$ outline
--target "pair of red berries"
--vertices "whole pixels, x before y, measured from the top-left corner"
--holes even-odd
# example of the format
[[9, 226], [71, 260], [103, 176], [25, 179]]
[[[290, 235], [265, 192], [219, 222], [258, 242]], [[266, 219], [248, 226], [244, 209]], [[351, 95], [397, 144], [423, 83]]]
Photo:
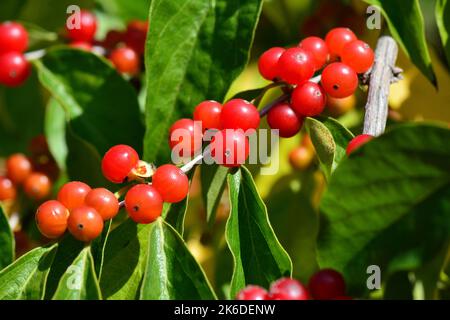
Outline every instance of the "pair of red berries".
[[31, 68], [30, 64], [25, 57], [23, 53], [27, 48], [29, 42], [27, 30], [20, 24], [15, 22], [5, 22], [0, 24], [0, 84], [10, 87], [17, 87], [24, 83], [28, 78], [31, 72]]

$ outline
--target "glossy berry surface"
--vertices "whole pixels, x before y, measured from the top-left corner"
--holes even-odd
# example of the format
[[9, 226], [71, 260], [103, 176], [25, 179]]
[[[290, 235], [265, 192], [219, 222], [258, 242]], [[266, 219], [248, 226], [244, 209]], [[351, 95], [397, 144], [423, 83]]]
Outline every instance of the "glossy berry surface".
[[325, 40], [331, 56], [341, 56], [344, 46], [349, 43], [357, 39], [356, 35], [348, 28], [334, 28], [327, 33]]
[[40, 232], [46, 237], [52, 239], [57, 238], [64, 234], [66, 230], [68, 225], [69, 212], [60, 202], [53, 200], [48, 201], [40, 205], [36, 212], [35, 218], [37, 226]]
[[162, 198], [164, 202], [174, 203], [178, 202], [182, 200], [187, 196], [189, 189], [189, 181], [187, 176], [181, 169], [176, 166], [170, 164], [166, 164], [157, 168], [155, 172], [152, 177], [152, 186], [158, 191]]
[[309, 300], [309, 295], [307, 289], [298, 281], [293, 279], [287, 278], [282, 278], [273, 283], [270, 288], [269, 295], [271, 300]]
[[285, 51], [280, 58], [278, 64], [279, 73], [281, 78], [285, 81], [290, 84], [300, 84], [310, 79], [314, 74], [314, 61], [312, 55], [305, 50], [300, 48], [290, 48]]
[[188, 157], [193, 156], [196, 152], [200, 150], [202, 146], [202, 133], [201, 126], [195, 123], [193, 119], [185, 119], [178, 120], [173, 124], [169, 130], [169, 144], [171, 149], [177, 148], [177, 155], [181, 157]]
[[41, 200], [47, 197], [50, 193], [52, 184], [48, 176], [44, 174], [35, 172], [28, 176], [23, 185], [25, 193], [32, 199], [37, 200]]
[[294, 90], [291, 97], [291, 102], [293, 110], [300, 116], [305, 117], [313, 117], [321, 114], [325, 108], [326, 102], [326, 95], [322, 87], [315, 83], [311, 82], [307, 82], [302, 85], [297, 86]]
[[85, 242], [89, 242], [93, 240], [99, 236], [102, 232], [104, 223], [102, 218], [93, 207], [83, 206], [75, 209], [71, 211], [68, 221], [68, 228], [70, 233], [78, 240]]
[[321, 81], [321, 84], [327, 94], [334, 98], [345, 98], [352, 95], [356, 90], [358, 86], [358, 77], [355, 71], [347, 65], [343, 63], [336, 62], [329, 65], [323, 70]]
[[355, 40], [345, 45], [342, 52], [341, 56], [342, 62], [346, 64], [353, 69], [356, 73], [364, 73], [368, 71], [372, 66], [374, 62], [375, 56], [373, 51], [368, 44], [364, 42], [359, 40]]
[[222, 129], [241, 129], [245, 131], [251, 129], [258, 129], [260, 122], [260, 116], [258, 111], [256, 107], [252, 104], [245, 100], [241, 99], [233, 99], [224, 104], [221, 114], [221, 125]]
[[109, 58], [113, 64], [119, 72], [124, 74], [135, 75], [139, 73], [140, 67], [140, 59], [136, 51], [131, 48], [127, 47], [121, 47], [113, 50]]
[[253, 285], [249, 285], [243, 289], [237, 294], [236, 299], [239, 300], [268, 300], [268, 292], [263, 288], [259, 286]]
[[267, 121], [271, 129], [279, 129], [279, 136], [286, 138], [291, 137], [295, 135], [299, 132], [301, 128], [303, 123], [303, 119], [299, 117], [287, 103], [280, 103], [272, 108], [268, 113], [267, 117]]
[[[79, 21], [80, 23], [79, 27], [75, 26], [71, 26], [71, 30], [67, 25], [66, 27], [67, 31], [67, 35], [71, 40], [75, 41], [92, 42], [94, 38], [97, 28], [97, 20], [94, 14], [90, 12], [85, 10], [80, 10], [80, 17]], [[73, 19], [74, 23], [77, 19]]]
[[15, 22], [5, 22], [0, 24], [0, 54], [6, 53], [11, 51], [22, 53], [27, 49], [29, 40], [28, 37], [28, 33], [24, 27], [20, 24]]
[[345, 281], [342, 275], [338, 272], [334, 270], [330, 269], [323, 269], [314, 274], [311, 278], [309, 282], [309, 287], [310, 293], [313, 298], [317, 300], [327, 300], [334, 299], [341, 296], [344, 296], [346, 290]]
[[310, 53], [313, 57], [314, 65], [315, 70], [320, 70], [325, 64], [328, 60], [329, 55], [329, 51], [327, 46], [324, 40], [318, 37], [307, 37], [300, 42], [299, 47]]
[[16, 52], [8, 52], [0, 55], [0, 84], [11, 87], [15, 87], [19, 86], [25, 82], [30, 75], [31, 71], [30, 63], [26, 60], [24, 55], [20, 53]]
[[85, 205], [85, 199], [87, 195], [92, 189], [86, 184], [82, 182], [76, 181], [65, 183], [59, 191], [57, 196], [57, 200], [63, 204], [67, 209], [71, 210], [78, 207]]
[[346, 149], [346, 154], [349, 155], [357, 149], [366, 143], [374, 138], [373, 136], [366, 134], [362, 134], [353, 138], [349, 143]]
[[264, 52], [259, 59], [258, 64], [258, 68], [261, 75], [266, 79], [272, 81], [279, 76], [278, 67], [278, 62], [281, 56], [285, 51], [285, 49], [280, 47], [274, 47]]
[[102, 160], [102, 171], [104, 176], [110, 181], [114, 183], [123, 183], [127, 178], [133, 168], [135, 168], [139, 161], [139, 156], [135, 150], [131, 147], [126, 145], [116, 145], [108, 150], [105, 154]]
[[5, 177], [0, 176], [0, 201], [11, 200], [15, 199], [16, 195], [17, 195], [17, 191], [12, 181], [9, 179]]
[[126, 45], [132, 48], [139, 54], [143, 54], [145, 49], [145, 44], [148, 28], [148, 22], [146, 21], [133, 20], [128, 23], [127, 29], [124, 35], [124, 41]]
[[111, 219], [115, 217], [119, 211], [119, 202], [115, 196], [112, 192], [104, 188], [96, 188], [89, 191], [84, 200], [84, 203], [88, 206], [94, 208], [104, 221]]
[[6, 162], [6, 166], [7, 174], [8, 178], [15, 184], [20, 184], [24, 182], [27, 177], [31, 174], [33, 169], [31, 161], [23, 154], [14, 154], [9, 157]]
[[157, 190], [152, 186], [145, 184], [138, 184], [131, 188], [127, 193], [125, 197], [125, 205], [126, 209], [129, 214], [130, 218], [137, 223], [146, 224], [150, 223], [154, 221], [161, 216], [162, 211], [163, 207], [163, 200], [161, 196]]
[[194, 115], [194, 121], [200, 121], [202, 124], [202, 128], [204, 132], [208, 129], [221, 129], [220, 117], [222, 109], [222, 105], [216, 101], [208, 100], [209, 101], [204, 101], [199, 104], [195, 107], [193, 115]]
[[217, 164], [222, 165], [226, 167], [237, 167], [244, 164], [249, 155], [249, 142], [243, 130], [224, 129], [216, 133], [213, 138], [210, 145], [211, 151], [211, 155]]
[[92, 50], [92, 44], [88, 42], [80, 41], [74, 41], [69, 44], [69, 45], [72, 49], [73, 48], [86, 51], [89, 52]]

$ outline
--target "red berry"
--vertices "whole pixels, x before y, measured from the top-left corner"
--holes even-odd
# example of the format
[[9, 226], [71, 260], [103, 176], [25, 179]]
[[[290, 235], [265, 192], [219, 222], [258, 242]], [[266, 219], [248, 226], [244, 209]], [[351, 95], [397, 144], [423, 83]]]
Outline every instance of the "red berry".
[[51, 182], [48, 176], [44, 174], [35, 172], [29, 175], [25, 181], [23, 186], [24, 190], [28, 197], [35, 200], [40, 200], [46, 198], [50, 194], [51, 188]]
[[279, 60], [278, 65], [279, 74], [283, 80], [291, 84], [300, 84], [308, 80], [313, 76], [315, 71], [314, 66], [314, 60], [311, 54], [305, 50], [297, 47], [288, 49], [282, 54]]
[[208, 129], [221, 129], [220, 117], [222, 109], [222, 105], [216, 101], [210, 100], [202, 102], [195, 107], [194, 112], [194, 121], [201, 121], [203, 130], [204, 132]]
[[322, 74], [321, 83], [324, 89], [327, 94], [334, 98], [345, 98], [352, 95], [356, 90], [358, 86], [358, 77], [355, 71], [351, 68], [345, 64], [337, 62], [329, 65], [323, 70]]
[[132, 48], [139, 54], [144, 53], [145, 48], [145, 44], [148, 28], [148, 21], [141, 21], [135, 20], [129, 22], [124, 37], [124, 41], [126, 45]]
[[137, 53], [132, 49], [128, 47], [121, 47], [112, 51], [112, 52], [109, 58], [119, 72], [124, 74], [135, 75], [139, 73], [140, 65], [140, 59]]
[[330, 269], [323, 269], [314, 274], [311, 278], [309, 284], [309, 289], [312, 297], [317, 300], [328, 300], [336, 298], [345, 295], [345, 281], [342, 275], [338, 272], [334, 270]]
[[251, 129], [258, 129], [260, 121], [260, 116], [258, 111], [256, 107], [252, 104], [242, 99], [233, 99], [224, 104], [221, 115], [221, 127], [224, 129], [241, 129], [244, 131]]
[[111, 49], [115, 48], [123, 39], [124, 38], [124, 34], [122, 32], [115, 30], [110, 30], [106, 35], [105, 39], [101, 42], [101, 44], [104, 48]]
[[[94, 14], [90, 12], [85, 10], [81, 10], [80, 15], [80, 20], [79, 18], [80, 26], [70, 26], [74, 28], [70, 29], [66, 26], [68, 36], [71, 40], [76, 41], [92, 42], [96, 32], [97, 26], [97, 22], [96, 18]], [[74, 22], [77, 22], [76, 19], [74, 19]]]
[[83, 206], [75, 209], [71, 211], [68, 221], [68, 228], [70, 233], [78, 240], [85, 242], [89, 242], [93, 240], [99, 236], [102, 232], [104, 224], [102, 218], [95, 209], [87, 206]]
[[285, 49], [280, 47], [275, 47], [270, 49], [263, 53], [259, 59], [258, 64], [259, 71], [262, 76], [266, 79], [272, 81], [279, 76], [278, 71], [278, 62], [281, 56], [285, 51]]
[[80, 41], [74, 41], [69, 44], [69, 46], [72, 48], [78, 49], [90, 52], [92, 49], [92, 44], [88, 42]]
[[11, 87], [15, 87], [19, 86], [25, 82], [30, 75], [31, 71], [30, 63], [28, 62], [23, 54], [16, 52], [9, 52], [0, 55], [0, 84], [2, 84]]
[[199, 123], [195, 123], [192, 119], [180, 119], [175, 122], [171, 127], [169, 131], [169, 144], [171, 149], [177, 147], [178, 151], [178, 156], [183, 157], [189, 157], [194, 155], [201, 149], [202, 145], [202, 132], [201, 127]]
[[249, 285], [243, 289], [237, 294], [236, 299], [239, 300], [268, 300], [268, 295], [267, 291], [263, 288], [259, 286], [253, 285]]
[[211, 155], [214, 159], [217, 164], [220, 164], [226, 167], [237, 167], [244, 164], [249, 155], [249, 142], [243, 130], [224, 129], [216, 133], [213, 138], [210, 145], [211, 151]]
[[364, 42], [359, 40], [355, 40], [345, 45], [343, 49], [341, 57], [343, 62], [353, 69], [356, 73], [364, 73], [368, 71], [373, 65], [375, 56], [373, 51], [368, 44]]
[[65, 184], [63, 186], [59, 191], [56, 199], [60, 202], [69, 210], [85, 205], [85, 199], [87, 195], [92, 189], [86, 184], [82, 182], [77, 181], [73, 181]]
[[40, 232], [46, 237], [52, 239], [60, 237], [66, 230], [68, 225], [69, 211], [59, 202], [54, 200], [50, 200], [45, 202], [41, 204], [37, 210], [35, 217], [37, 226]]
[[28, 45], [28, 33], [24, 27], [20, 24], [15, 22], [5, 22], [0, 25], [0, 54], [11, 52], [17, 52], [22, 53], [27, 49]]
[[269, 296], [271, 300], [309, 300], [309, 295], [306, 288], [302, 284], [296, 280], [288, 278], [281, 278], [272, 284], [269, 292]]
[[163, 199], [164, 202], [174, 203], [178, 202], [182, 200], [187, 196], [189, 189], [189, 182], [188, 178], [184, 172], [179, 168], [175, 166], [170, 164], [166, 164], [158, 168], [155, 172], [152, 177], [152, 186], [156, 189]]
[[330, 30], [326, 36], [325, 41], [329, 49], [330, 55], [335, 56], [341, 56], [343, 48], [346, 44], [358, 39], [356, 36], [349, 28], [335, 28]]
[[299, 146], [292, 150], [289, 154], [289, 161], [293, 169], [297, 170], [302, 171], [306, 170], [311, 164], [314, 157], [314, 153], [313, 150], [312, 150], [307, 147], [303, 146]]
[[305, 117], [313, 117], [321, 114], [325, 107], [326, 103], [326, 95], [322, 87], [315, 83], [311, 82], [307, 82], [302, 85], [297, 86], [294, 90], [292, 94], [291, 101], [293, 110], [300, 116]]
[[303, 119], [297, 116], [288, 103], [280, 103], [272, 108], [269, 112], [267, 116], [267, 121], [271, 129], [279, 129], [279, 136], [287, 138], [296, 135], [300, 130], [303, 123]]
[[371, 135], [366, 134], [362, 134], [353, 138], [349, 143], [346, 149], [346, 152], [347, 156], [349, 155], [364, 144], [373, 139], [374, 137]]
[[133, 220], [138, 223], [146, 224], [150, 223], [154, 221], [161, 216], [162, 211], [163, 207], [163, 200], [161, 196], [156, 189], [152, 186], [145, 184], [138, 184], [131, 188], [127, 193], [125, 197], [125, 207], [131, 218]]
[[23, 183], [28, 176], [32, 173], [32, 164], [30, 160], [25, 155], [18, 153], [19, 154], [14, 154], [9, 157], [6, 162], [6, 166], [7, 174], [8, 178], [15, 184], [19, 184]]
[[17, 192], [15, 187], [12, 181], [9, 179], [5, 177], [0, 176], [0, 201], [11, 200], [15, 199]]
[[314, 65], [315, 70], [320, 70], [324, 66], [328, 59], [329, 55], [328, 48], [324, 40], [318, 37], [311, 36], [306, 38], [300, 42], [299, 47], [310, 53], [313, 57]]
[[139, 161], [139, 157], [136, 151], [132, 147], [125, 145], [116, 145], [107, 151], [104, 156], [102, 160], [102, 171], [104, 176], [110, 181], [116, 183], [123, 183], [126, 179], [130, 173], [133, 168], [135, 168]]
[[91, 190], [86, 196], [84, 200], [85, 204], [90, 207], [94, 208], [104, 221], [114, 218], [117, 214], [119, 210], [119, 203], [117, 199], [114, 194], [110, 191], [104, 188], [97, 188]]

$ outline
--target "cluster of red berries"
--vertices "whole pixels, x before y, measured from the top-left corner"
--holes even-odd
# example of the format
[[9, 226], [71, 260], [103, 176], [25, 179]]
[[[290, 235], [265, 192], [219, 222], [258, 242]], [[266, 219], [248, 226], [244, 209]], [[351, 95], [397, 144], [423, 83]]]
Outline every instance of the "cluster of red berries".
[[20, 24], [15, 22], [8, 22], [0, 23], [0, 84], [10, 87], [16, 87], [24, 83], [29, 76], [31, 71], [30, 63], [28, 62], [23, 53], [27, 49], [29, 41], [28, 37], [28, 33], [24, 27]]
[[312, 299], [319, 300], [343, 300], [352, 299], [346, 295], [346, 289], [345, 280], [339, 272], [331, 269], [324, 269], [317, 272], [311, 277], [307, 288], [297, 280], [289, 278], [283, 278], [278, 280], [271, 284], [269, 291], [267, 291], [262, 287], [254, 285], [250, 285], [239, 292], [236, 298], [238, 300], [308, 300]]

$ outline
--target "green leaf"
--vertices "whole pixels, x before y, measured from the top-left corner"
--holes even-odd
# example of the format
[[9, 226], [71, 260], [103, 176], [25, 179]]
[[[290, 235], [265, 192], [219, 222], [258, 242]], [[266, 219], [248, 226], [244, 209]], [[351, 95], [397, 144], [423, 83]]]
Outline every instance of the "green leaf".
[[433, 69], [425, 35], [425, 28], [424, 21], [420, 5], [418, 0], [365, 0], [366, 2], [379, 8], [385, 17], [391, 33], [412, 61], [429, 80], [436, 86], [437, 82], [435, 74]]
[[316, 119], [307, 117], [305, 121], [305, 124], [319, 159], [321, 166], [326, 178], [329, 179], [331, 175], [340, 163], [346, 156], [346, 148], [349, 142], [353, 138], [353, 134], [336, 120], [332, 118], [320, 118]]
[[40, 247], [33, 249], [0, 272], [0, 300], [27, 299], [37, 300], [44, 298], [47, 277], [54, 257], [57, 245], [46, 247]]
[[67, 269], [61, 278], [55, 293], [52, 299], [55, 300], [101, 300], [101, 293], [95, 271], [93, 258], [89, 246], [86, 246], [80, 253], [73, 262]]
[[220, 202], [225, 186], [228, 170], [228, 168], [215, 164], [209, 165], [201, 165], [200, 171], [202, 196], [205, 209], [206, 213], [206, 217], [208, 222], [213, 222], [215, 219], [217, 208]]
[[449, 39], [450, 29], [450, 6], [447, 0], [436, 0], [436, 8], [435, 12], [436, 20], [438, 28], [443, 45], [447, 59], [447, 62], [450, 63], [450, 43]]
[[416, 269], [428, 262], [447, 242], [450, 235], [450, 148], [448, 142], [450, 138], [450, 130], [428, 125], [404, 125], [397, 128], [368, 143], [353, 153], [349, 159], [342, 162], [335, 172], [321, 201], [322, 220], [318, 246], [319, 260], [321, 267], [332, 267], [343, 272], [350, 286], [360, 292], [365, 290], [365, 283], [367, 278], [366, 269], [369, 265], [379, 265], [385, 276], [391, 272]]
[[268, 288], [272, 282], [284, 276], [292, 276], [292, 263], [288, 255], [279, 242], [269, 222], [266, 208], [256, 189], [253, 179], [250, 173], [244, 166], [235, 172], [228, 175], [228, 179], [231, 207], [231, 213], [226, 226], [226, 239], [234, 259], [234, 268], [230, 291], [230, 297], [235, 297], [238, 291], [249, 284], [259, 285], [263, 287]]
[[47, 105], [45, 116], [44, 129], [47, 141], [50, 151], [58, 165], [60, 169], [66, 170], [66, 162], [68, 153], [68, 149], [66, 141], [66, 114], [63, 108], [55, 99], [51, 98]]
[[0, 270], [12, 263], [14, 261], [15, 251], [15, 245], [13, 233], [11, 229], [9, 224], [8, 219], [1, 206], [0, 207]]
[[100, 237], [94, 240], [91, 244], [91, 252], [94, 259], [95, 270], [98, 278], [100, 278], [102, 272], [104, 260], [104, 256], [109, 235], [111, 230], [112, 220], [107, 220], [105, 224], [104, 228]]
[[152, 299], [167, 300], [182, 300], [217, 299], [202, 269], [189, 251], [180, 235], [168, 224], [161, 219], [159, 219], [152, 224], [152, 229], [150, 235], [146, 266], [145, 272], [142, 284], [140, 298], [146, 300]]
[[262, 0], [218, 0], [214, 1], [196, 0], [187, 1], [171, 0], [152, 0], [149, 17], [150, 25], [146, 51], [147, 89], [146, 118], [147, 129], [144, 142], [144, 160], [161, 163], [168, 162], [170, 151], [167, 144], [168, 131], [173, 122], [180, 118], [191, 117], [194, 107], [202, 101], [208, 99], [223, 100], [232, 82], [239, 74], [247, 63], [255, 29], [262, 5]]
[[145, 20], [147, 19], [149, 7], [152, 0], [135, 0], [131, 1], [127, 0], [96, 0], [97, 3], [107, 12], [115, 16], [118, 16], [127, 22], [134, 19]]

